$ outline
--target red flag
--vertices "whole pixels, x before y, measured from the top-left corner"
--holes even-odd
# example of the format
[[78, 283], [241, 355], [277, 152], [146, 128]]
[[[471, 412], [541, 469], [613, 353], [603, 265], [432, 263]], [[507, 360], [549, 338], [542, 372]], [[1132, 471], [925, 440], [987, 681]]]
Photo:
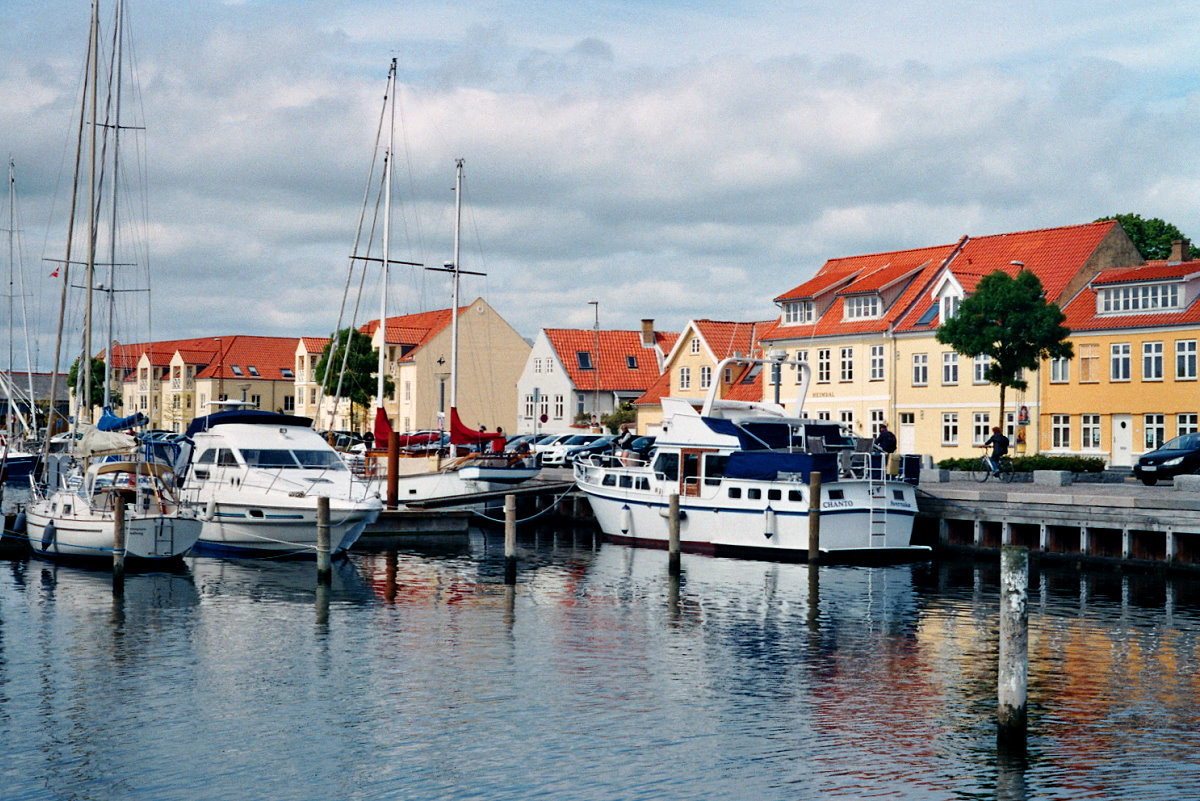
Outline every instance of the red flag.
[[378, 449], [383, 448], [387, 448], [392, 430], [391, 426], [385, 411], [382, 407], [378, 407], [377, 409], [373, 432], [374, 436], [374, 447]]

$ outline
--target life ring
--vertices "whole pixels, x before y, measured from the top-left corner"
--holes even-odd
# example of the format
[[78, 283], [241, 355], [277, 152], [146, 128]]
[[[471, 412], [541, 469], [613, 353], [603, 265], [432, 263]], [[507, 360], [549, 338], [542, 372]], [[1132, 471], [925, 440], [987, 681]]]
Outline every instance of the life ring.
[[49, 521], [44, 528], [41, 545], [43, 551], [48, 551], [54, 543], [56, 535], [56, 528], [53, 521]]

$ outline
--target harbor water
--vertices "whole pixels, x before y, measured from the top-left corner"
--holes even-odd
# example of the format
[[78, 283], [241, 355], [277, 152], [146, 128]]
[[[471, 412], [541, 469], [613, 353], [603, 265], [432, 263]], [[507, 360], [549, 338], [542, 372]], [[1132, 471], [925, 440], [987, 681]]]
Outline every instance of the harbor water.
[[668, 577], [666, 553], [604, 544], [593, 531], [521, 533], [517, 584], [504, 585], [503, 535], [476, 532], [458, 548], [356, 553], [335, 563], [332, 587], [318, 591], [312, 562], [187, 559], [180, 572], [127, 575], [124, 599], [114, 599], [109, 574], [33, 561], [0, 561], [0, 799], [18, 799], [421, 799], [1175, 799], [1200, 797], [1200, 592], [1195, 582], [1166, 576], [1034, 570], [1030, 590], [1029, 741], [1026, 759], [1000, 757], [996, 748], [998, 564], [954, 563], [865, 568], [785, 564], [684, 555], [681, 578]]

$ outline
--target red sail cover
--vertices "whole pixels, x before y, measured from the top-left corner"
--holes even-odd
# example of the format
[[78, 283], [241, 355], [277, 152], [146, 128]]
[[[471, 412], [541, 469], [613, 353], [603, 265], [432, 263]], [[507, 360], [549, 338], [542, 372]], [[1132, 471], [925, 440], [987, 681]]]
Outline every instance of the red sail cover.
[[454, 445], [485, 443], [490, 443], [488, 450], [503, 450], [505, 438], [503, 435], [497, 435], [490, 432], [474, 430], [467, 427], [462, 423], [455, 407], [451, 407], [450, 418], [450, 442]]
[[387, 448], [392, 430], [386, 414], [382, 407], [377, 407], [373, 431], [375, 448]]

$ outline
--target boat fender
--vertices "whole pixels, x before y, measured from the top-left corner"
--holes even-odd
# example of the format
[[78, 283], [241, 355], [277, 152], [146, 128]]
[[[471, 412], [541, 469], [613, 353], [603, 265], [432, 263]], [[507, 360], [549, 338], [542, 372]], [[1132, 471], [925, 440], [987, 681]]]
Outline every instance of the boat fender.
[[622, 506], [621, 511], [621, 533], [624, 535], [628, 535], [632, 527], [632, 512], [628, 504]]
[[764, 535], [767, 539], [771, 539], [776, 534], [776, 514], [772, 507], [768, 506], [764, 513]]
[[216, 512], [216, 503], [215, 499], [210, 499], [207, 504], [205, 510], [205, 520], [210, 521], [214, 520]]
[[13, 529], [15, 533], [21, 534], [25, 533], [27, 520], [26, 519], [26, 513], [22, 511], [16, 515], [14, 522]]
[[54, 543], [56, 535], [56, 528], [52, 520], [45, 525], [41, 545], [41, 546], [44, 551], [48, 551]]

